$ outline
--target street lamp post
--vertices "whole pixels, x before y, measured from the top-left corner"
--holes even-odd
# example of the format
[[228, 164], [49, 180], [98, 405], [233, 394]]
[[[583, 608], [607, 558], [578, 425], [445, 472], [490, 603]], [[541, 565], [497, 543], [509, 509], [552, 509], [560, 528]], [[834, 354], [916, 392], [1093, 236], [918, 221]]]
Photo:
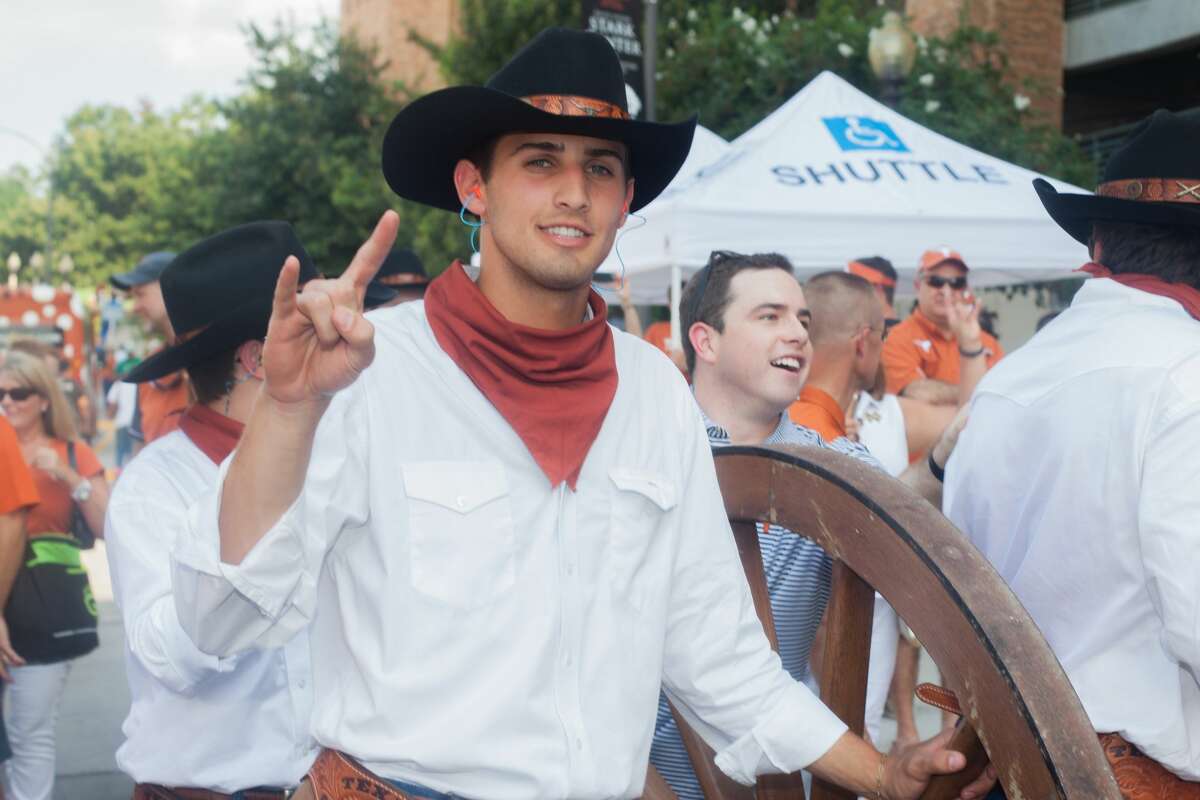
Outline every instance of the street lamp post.
[[883, 89], [882, 98], [886, 104], [897, 109], [901, 96], [901, 87], [914, 65], [916, 53], [916, 43], [913, 36], [904, 26], [901, 16], [896, 11], [889, 11], [884, 16], [880, 27], [872, 29], [869, 33], [868, 58], [872, 70], [881, 83]]
[[43, 270], [48, 261], [41, 252], [34, 252], [29, 260], [30, 274], [29, 279], [30, 283], [34, 283], [40, 278], [44, 279]]
[[74, 267], [74, 263], [72, 258], [68, 253], [64, 253], [58, 263], [58, 271], [60, 275], [61, 284], [61, 288], [65, 290], [70, 290], [70, 277]]

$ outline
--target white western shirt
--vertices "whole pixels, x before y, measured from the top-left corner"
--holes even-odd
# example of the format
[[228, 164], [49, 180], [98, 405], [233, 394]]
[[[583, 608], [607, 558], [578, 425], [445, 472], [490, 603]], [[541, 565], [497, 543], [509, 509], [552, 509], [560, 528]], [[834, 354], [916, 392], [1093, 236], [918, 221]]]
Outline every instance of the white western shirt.
[[700, 414], [682, 377], [660, 352], [634, 337], [614, 330], [619, 385], [613, 402], [583, 466], [576, 490], [552, 488], [518, 436], [433, 338], [420, 301], [372, 313], [377, 353], [373, 365], [333, 399], [318, 428], [305, 487], [296, 502], [237, 567], [219, 562], [206, 543], [217, 535], [217, 492], [195, 506], [192, 522], [196, 543], [177, 550], [176, 599], [187, 632], [208, 652], [229, 653], [279, 642], [311, 622], [316, 696], [312, 732], [322, 745], [348, 752], [381, 776], [467, 797], [507, 800], [637, 797], [643, 788], [660, 683], [695, 720], [727, 774], [746, 784], [763, 771], [795, 771], [823, 755], [847, 728], [811, 694], [783, 671], [760, 626], [732, 538]]
[[[151, 443], [125, 468], [115, 486], [107, 510], [105, 537], [115, 597], [121, 611], [125, 630], [126, 670], [133, 703], [123, 728], [126, 739], [116, 753], [117, 765], [136, 781], [178, 787], [199, 787], [228, 792], [261, 786], [296, 786], [318, 752], [308, 732], [312, 695], [307, 632], [300, 630], [280, 649], [257, 651], [222, 659], [200, 652], [181, 628], [171, 593], [171, 549], [186, 526], [187, 508], [198, 496], [216, 486], [218, 467], [181, 432], [175, 431]], [[215, 534], [209, 542], [197, 544], [217, 554], [218, 544]]]
[[986, 375], [975, 392], [969, 423], [948, 465], [944, 499], [946, 514], [981, 549], [1029, 611], [1062, 664], [1097, 732], [1117, 732], [1183, 778], [1200, 781], [1200, 326], [1175, 301], [1129, 288], [1107, 279], [1091, 279], [1080, 290], [1070, 308]]
[[897, 396], [893, 394], [886, 394], [879, 401], [867, 392], [862, 391], [854, 415], [859, 424], [859, 440], [893, 477], [899, 477], [909, 466], [909, 458], [905, 420]]

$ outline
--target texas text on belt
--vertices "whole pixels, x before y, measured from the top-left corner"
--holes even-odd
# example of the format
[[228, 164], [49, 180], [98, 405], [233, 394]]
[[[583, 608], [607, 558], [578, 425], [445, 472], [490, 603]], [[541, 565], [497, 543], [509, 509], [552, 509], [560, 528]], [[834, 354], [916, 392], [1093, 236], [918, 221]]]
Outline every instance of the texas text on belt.
[[349, 756], [335, 750], [324, 749], [311, 767], [306, 780], [296, 792], [295, 800], [456, 800], [455, 796], [446, 794], [420, 786], [387, 780], [375, 775]]

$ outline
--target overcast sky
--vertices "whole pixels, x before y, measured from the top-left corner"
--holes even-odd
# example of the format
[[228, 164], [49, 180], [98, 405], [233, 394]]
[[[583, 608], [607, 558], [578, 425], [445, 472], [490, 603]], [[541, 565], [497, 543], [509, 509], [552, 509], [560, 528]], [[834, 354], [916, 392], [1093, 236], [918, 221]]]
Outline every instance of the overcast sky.
[[45, 150], [68, 116], [83, 104], [109, 103], [132, 107], [144, 99], [160, 109], [175, 107], [192, 94], [223, 97], [234, 93], [251, 60], [241, 26], [248, 22], [267, 24], [281, 15], [290, 15], [301, 25], [311, 24], [323, 15], [336, 19], [340, 0], [0, 0], [0, 172], [19, 162], [33, 167], [41, 161], [40, 152], [11, 131], [27, 136]]

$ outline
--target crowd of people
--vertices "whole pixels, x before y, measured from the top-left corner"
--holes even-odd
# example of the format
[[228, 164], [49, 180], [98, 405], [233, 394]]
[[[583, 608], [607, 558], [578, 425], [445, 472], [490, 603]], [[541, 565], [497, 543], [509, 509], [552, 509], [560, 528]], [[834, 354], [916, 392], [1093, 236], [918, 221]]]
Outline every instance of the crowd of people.
[[[131, 705], [116, 763], [136, 782], [135, 800], [321, 798], [703, 797], [676, 721], [684, 718], [715, 752], [715, 765], [734, 782], [801, 769], [870, 799], [917, 798], [933, 776], [964, 768], [946, 732], [920, 742], [911, 710], [919, 645], [881, 596], [875, 602], [865, 738], [850, 732], [813, 692], [820, 671], [832, 561], [815, 543], [772, 524], [757, 531], [779, 648], [773, 651], [756, 614], [716, 483], [712, 447], [793, 444], [831, 449], [893, 476], [947, 515], [998, 569], [1046, 635], [1090, 717], [1126, 798], [1200, 798], [1200, 460], [1200, 195], [1175, 176], [1200, 173], [1189, 143], [1200, 137], [1200, 115], [1156, 113], [1112, 159], [1095, 198], [1037, 187], [1050, 215], [1092, 251], [1091, 279], [1068, 309], [1010, 356], [983, 326], [966, 258], [946, 247], [923, 254], [914, 279], [915, 309], [902, 321], [894, 311], [898, 274], [888, 259], [872, 255], [800, 281], [782, 254], [714, 252], [680, 296], [681, 341], [642, 324], [623, 284], [623, 333], [590, 282], [628, 215], [654, 199], [684, 163], [695, 124], [631, 120], [620, 65], [607, 40], [588, 32], [544, 30], [483, 87], [453, 87], [416, 100], [397, 115], [384, 141], [384, 175], [398, 196], [458, 213], [479, 245], [479, 267], [456, 262], [431, 281], [414, 253], [392, 248], [400, 219], [388, 211], [341, 275], [325, 278], [288, 222], [247, 222], [175, 252], [152, 253], [111, 281], [169, 344], [128, 370], [108, 397], [131, 457], [110, 489], [46, 360], [14, 348], [0, 355], [0, 671], [8, 682], [6, 795], [16, 800], [51, 797], [56, 709], [73, 660], [96, 647], [96, 612], [78, 550], [103, 535], [124, 632]], [[961, 798], [1002, 797], [991, 765], [962, 788]], [[897, 718], [896, 744], [881, 753], [879, 724], [889, 697]]]

